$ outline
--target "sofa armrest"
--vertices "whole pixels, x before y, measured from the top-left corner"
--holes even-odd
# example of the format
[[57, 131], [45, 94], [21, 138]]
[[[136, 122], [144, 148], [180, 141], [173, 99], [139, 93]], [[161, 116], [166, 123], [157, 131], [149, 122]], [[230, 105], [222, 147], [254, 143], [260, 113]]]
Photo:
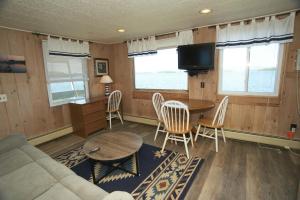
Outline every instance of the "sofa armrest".
[[105, 196], [103, 200], [134, 200], [132, 196], [129, 193], [121, 191], [115, 191], [111, 193], [106, 196]]
[[14, 133], [0, 140], [0, 154], [8, 151], [12, 149], [17, 148], [27, 143], [27, 141], [24, 135], [16, 133]]

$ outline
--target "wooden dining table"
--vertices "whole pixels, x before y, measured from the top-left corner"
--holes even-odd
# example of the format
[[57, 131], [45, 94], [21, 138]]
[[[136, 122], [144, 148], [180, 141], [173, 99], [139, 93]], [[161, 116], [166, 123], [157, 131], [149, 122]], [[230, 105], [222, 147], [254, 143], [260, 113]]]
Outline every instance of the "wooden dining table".
[[215, 103], [213, 101], [197, 99], [189, 99], [185, 100], [182, 100], [182, 102], [186, 104], [188, 107], [189, 111], [193, 113], [200, 112], [204, 112], [209, 110], [215, 107]]

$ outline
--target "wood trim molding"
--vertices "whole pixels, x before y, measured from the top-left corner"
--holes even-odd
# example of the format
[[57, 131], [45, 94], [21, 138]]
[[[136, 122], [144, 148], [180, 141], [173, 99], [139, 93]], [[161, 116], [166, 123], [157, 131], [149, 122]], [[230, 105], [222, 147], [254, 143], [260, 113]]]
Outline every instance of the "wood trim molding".
[[[234, 96], [228, 95], [229, 97], [229, 104], [248, 105], [264, 106], [279, 107], [280, 105], [280, 97], [268, 97], [264, 96], [260, 97], [256, 96]], [[225, 95], [217, 95], [217, 99], [216, 100], [217, 102], [221, 102], [221, 101]]]
[[135, 122], [149, 125], [157, 126], [157, 120], [153, 119], [146, 118], [142, 117], [133, 116], [129, 115], [123, 115], [124, 120], [127, 121]]
[[29, 143], [35, 146], [41, 144], [55, 139], [60, 137], [64, 136], [73, 132], [73, 128], [71, 125], [70, 127], [66, 127], [55, 131], [42, 136], [41, 136], [31, 139], [28, 140]]
[[164, 96], [165, 100], [176, 99], [188, 99], [189, 97], [188, 91], [171, 91], [153, 90], [134, 90], [132, 94], [132, 97], [135, 99], [141, 99], [150, 100], [152, 99], [152, 95], [156, 92], [159, 92]]
[[[240, 140], [252, 142], [265, 144], [278, 146], [286, 148], [287, 147], [298, 149], [300, 149], [300, 141], [298, 140], [290, 140], [282, 138], [273, 137], [264, 135], [260, 135], [253, 133], [249, 133], [238, 131], [228, 130], [223, 131], [228, 138]], [[157, 125], [157, 121], [153, 119], [144, 118], [135, 116], [125, 115], [124, 116], [124, 120], [134, 122], [150, 125], [156, 126]]]
[[252, 142], [265, 144], [278, 146], [286, 148], [290, 147], [291, 148], [300, 149], [300, 141], [296, 140], [290, 140], [281, 138], [266, 136], [248, 133], [247, 133], [236, 131], [225, 130], [224, 132], [226, 137], [229, 138], [246, 141]]

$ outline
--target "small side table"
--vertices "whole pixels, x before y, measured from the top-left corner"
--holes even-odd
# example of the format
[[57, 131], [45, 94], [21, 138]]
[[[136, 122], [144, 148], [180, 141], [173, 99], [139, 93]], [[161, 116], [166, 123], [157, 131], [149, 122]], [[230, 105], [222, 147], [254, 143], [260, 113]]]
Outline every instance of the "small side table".
[[[119, 169], [132, 174], [139, 176], [140, 175], [139, 171], [139, 167], [138, 152], [142, 145], [143, 141], [141, 137], [133, 133], [127, 132], [118, 131], [114, 132], [110, 132], [101, 134], [90, 139], [84, 144], [83, 148], [84, 152], [90, 160], [91, 167], [91, 171], [93, 179], [94, 184], [98, 183], [102, 179], [114, 171], [114, 170]], [[95, 177], [95, 165], [98, 161], [103, 165], [109, 166], [111, 169], [106, 174], [101, 177]], [[132, 158], [132, 156], [135, 156], [136, 162], [136, 173], [121, 167], [125, 162]], [[113, 164], [118, 163], [117, 166]]]

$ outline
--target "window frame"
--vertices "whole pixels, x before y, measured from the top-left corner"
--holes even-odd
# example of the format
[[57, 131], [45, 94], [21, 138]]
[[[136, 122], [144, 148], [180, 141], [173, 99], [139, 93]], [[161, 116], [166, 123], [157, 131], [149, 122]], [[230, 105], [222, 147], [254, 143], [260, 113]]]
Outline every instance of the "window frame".
[[[280, 93], [280, 86], [282, 70], [283, 66], [284, 54], [285, 48], [283, 44], [279, 44], [278, 57], [276, 74], [275, 83], [275, 90], [273, 93], [265, 92], [252, 92], [244, 91], [246, 92], [232, 91], [222, 91], [223, 70], [223, 50], [225, 49], [220, 49], [219, 52], [219, 58], [218, 65], [219, 63], [218, 74], [218, 95], [243, 96], [247, 96], [268, 97], [279, 97]], [[250, 51], [250, 47], [244, 47], [247, 48], [247, 69], [245, 83], [246, 88], [248, 91], [249, 75], [249, 71]]]
[[[187, 89], [154, 89], [140, 88], [136, 88], [135, 80], [136, 78], [135, 70], [136, 66], [135, 65], [135, 61], [134, 57], [132, 58], [133, 68], [132, 74], [133, 80], [133, 85], [134, 91], [143, 93], [144, 92], [156, 92], [161, 91], [167, 93], [184, 93], [184, 94], [188, 92], [189, 90], [189, 85], [188, 74], [187, 76], [187, 80], [186, 78], [187, 84]], [[177, 50], [177, 46], [170, 46], [166, 47], [157, 49], [158, 51], [161, 50], [171, 49], [176, 48], [176, 52]]]
[[[47, 41], [43, 41], [43, 49], [44, 67], [45, 74], [47, 89], [49, 104], [49, 106], [52, 107], [58, 106], [70, 103], [70, 102], [79, 100], [83, 100], [83, 98], [80, 98], [72, 100], [67, 100], [53, 101], [53, 96], [51, 92], [51, 88], [50, 84], [53, 83], [71, 83], [73, 88], [74, 86], [74, 82], [78, 81], [82, 81], [84, 84], [85, 96], [85, 100], [89, 99], [89, 85], [88, 80], [74, 79], [66, 81], [67, 80], [51, 81], [49, 80], [48, 67], [48, 58], [47, 45]], [[87, 77], [88, 75], [87, 61], [85, 58], [85, 60], [83, 63], [84, 66], [83, 67]], [[57, 56], [59, 59], [59, 57], [63, 57], [68, 58], [67, 56]]]

